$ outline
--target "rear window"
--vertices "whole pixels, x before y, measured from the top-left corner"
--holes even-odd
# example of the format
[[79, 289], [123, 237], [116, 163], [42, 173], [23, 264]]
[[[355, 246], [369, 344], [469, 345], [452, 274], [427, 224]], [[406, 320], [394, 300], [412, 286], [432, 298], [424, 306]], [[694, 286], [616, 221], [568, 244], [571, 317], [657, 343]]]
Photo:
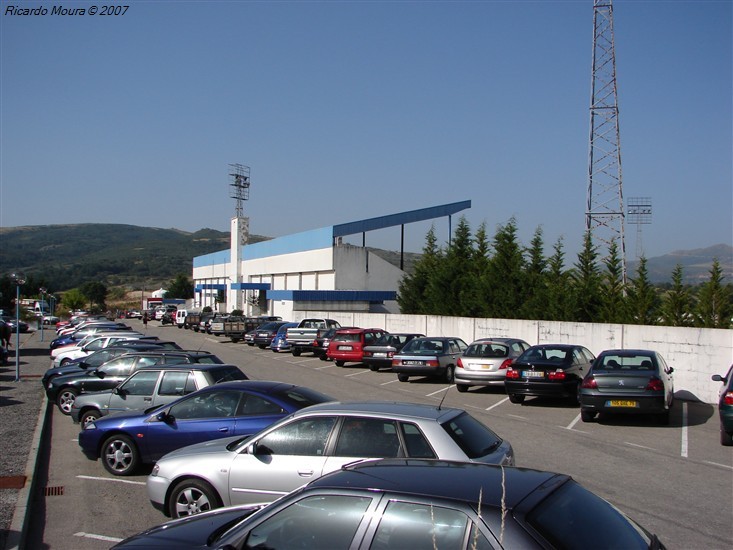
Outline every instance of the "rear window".
[[315, 404], [334, 401], [333, 397], [321, 393], [306, 387], [292, 387], [282, 392], [283, 396], [299, 406], [303, 408]]
[[241, 370], [235, 367], [227, 367], [225, 368], [219, 368], [209, 371], [213, 383], [241, 380], [247, 380], [248, 378]]
[[407, 343], [402, 350], [402, 354], [427, 355], [434, 355], [438, 353], [442, 353], [444, 350], [445, 343], [441, 340], [414, 339]]
[[488, 455], [501, 445], [502, 439], [496, 434], [484, 425], [464, 411], [463, 413], [452, 419], [442, 424], [443, 428], [470, 459], [476, 459]]
[[630, 549], [649, 549], [652, 541], [649, 535], [645, 531], [612, 505], [573, 481], [570, 480], [544, 500], [527, 515], [527, 522], [555, 547], [560, 548], [583, 550], [588, 548], [603, 549], [617, 548]]
[[336, 333], [332, 340], [335, 341], [356, 342], [360, 342], [360, 333]]
[[201, 364], [223, 364], [223, 361], [216, 356], [212, 355], [207, 356], [192, 357], [193, 362]]
[[464, 356], [468, 357], [487, 358], [506, 358], [509, 352], [507, 347], [504, 345], [492, 343], [483, 343], [470, 345], [464, 353]]
[[606, 371], [623, 370], [627, 371], [629, 370], [655, 372], [658, 371], [652, 357], [648, 355], [625, 355], [609, 354], [598, 358], [594, 367], [595, 370], [608, 370]]

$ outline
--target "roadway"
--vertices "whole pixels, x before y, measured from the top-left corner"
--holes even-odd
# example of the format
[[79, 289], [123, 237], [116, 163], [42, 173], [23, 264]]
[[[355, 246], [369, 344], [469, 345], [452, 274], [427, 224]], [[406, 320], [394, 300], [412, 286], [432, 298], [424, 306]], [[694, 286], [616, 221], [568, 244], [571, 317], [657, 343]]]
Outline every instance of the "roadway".
[[[729, 549], [733, 533], [733, 449], [719, 445], [717, 407], [701, 403], [676, 401], [670, 426], [658, 426], [646, 419], [625, 418], [587, 424], [580, 421], [578, 408], [566, 403], [528, 398], [523, 405], [511, 404], [501, 389], [482, 389], [461, 393], [444, 383], [422, 379], [400, 384], [393, 373], [372, 371], [357, 365], [340, 368], [307, 355], [293, 357], [210, 336], [150, 322], [146, 332], [177, 341], [183, 348], [207, 350], [238, 366], [251, 378], [279, 380], [305, 385], [343, 400], [374, 399], [430, 403], [463, 408], [511, 442], [515, 449], [517, 465], [567, 473], [657, 534], [669, 549]], [[78, 426], [53, 408], [40, 487], [45, 494], [35, 496], [28, 548], [89, 549], [109, 548], [116, 541], [167, 520], [149, 504], [145, 487], [146, 473], [123, 478], [109, 475], [100, 463], [85, 459], [77, 444]]]

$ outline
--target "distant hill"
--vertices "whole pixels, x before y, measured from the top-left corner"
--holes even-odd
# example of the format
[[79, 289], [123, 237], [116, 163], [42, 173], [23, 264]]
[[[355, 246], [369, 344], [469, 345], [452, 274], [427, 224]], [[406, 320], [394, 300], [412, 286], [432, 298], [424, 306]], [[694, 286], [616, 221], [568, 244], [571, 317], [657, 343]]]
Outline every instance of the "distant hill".
[[[190, 276], [193, 257], [229, 249], [229, 233], [206, 228], [192, 233], [174, 229], [163, 229], [120, 224], [73, 224], [68, 225], [28, 226], [0, 228], [0, 275], [20, 270], [28, 275], [42, 276], [55, 292], [70, 289], [89, 281], [99, 281], [111, 286], [120, 286], [130, 289], [163, 287], [180, 273]], [[713, 258], [718, 258], [728, 283], [733, 282], [733, 246], [720, 244], [706, 248], [673, 252], [660, 257], [648, 258], [647, 264], [651, 281], [655, 283], [670, 282], [672, 272], [677, 264], [682, 265], [685, 283], [697, 284], [708, 280]], [[396, 266], [400, 265], [400, 252], [370, 249]], [[404, 256], [405, 271], [411, 272], [420, 254], [406, 252]], [[268, 240], [266, 236], [250, 235], [250, 243]], [[628, 273], [633, 278], [638, 262], [629, 262]]]

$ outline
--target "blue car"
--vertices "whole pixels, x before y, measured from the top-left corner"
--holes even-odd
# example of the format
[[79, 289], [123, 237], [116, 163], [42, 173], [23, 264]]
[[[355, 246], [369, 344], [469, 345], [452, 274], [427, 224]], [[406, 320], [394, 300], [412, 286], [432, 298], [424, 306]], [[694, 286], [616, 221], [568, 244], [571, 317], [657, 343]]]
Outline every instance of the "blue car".
[[232, 436], [247, 436], [257, 433], [276, 421], [307, 406], [335, 400], [331, 397], [308, 388], [280, 382], [247, 380], [221, 383], [207, 387], [183, 397], [170, 404], [147, 411], [115, 414], [87, 423], [79, 434], [78, 442], [84, 455], [91, 460], [101, 459], [106, 470], [114, 475], [132, 475], [142, 463], [153, 463], [167, 453], [190, 444]]
[[272, 340], [269, 347], [274, 352], [290, 352], [290, 346], [286, 340], [286, 333], [288, 328], [297, 327], [299, 323], [290, 323], [290, 322], [282, 325]]

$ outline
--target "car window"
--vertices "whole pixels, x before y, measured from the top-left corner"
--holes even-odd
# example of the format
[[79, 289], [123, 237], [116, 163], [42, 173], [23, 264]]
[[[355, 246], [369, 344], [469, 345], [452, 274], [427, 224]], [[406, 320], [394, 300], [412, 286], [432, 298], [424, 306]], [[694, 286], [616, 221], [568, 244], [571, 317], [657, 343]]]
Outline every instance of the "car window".
[[416, 425], [408, 423], [401, 423], [402, 432], [406, 447], [407, 455], [414, 458], [437, 458], [428, 441]]
[[263, 548], [278, 549], [301, 548], [350, 548], [353, 538], [372, 501], [372, 497], [344, 495], [318, 495], [304, 498], [276, 513], [252, 529], [247, 538], [244, 548]]
[[178, 420], [229, 417], [233, 417], [237, 409], [240, 396], [239, 392], [232, 390], [216, 390], [202, 393], [193, 394], [188, 398], [177, 403], [170, 408], [169, 414]]
[[209, 355], [207, 356], [200, 356], [194, 357], [192, 362], [203, 364], [221, 364], [224, 362], [217, 357]]
[[499, 446], [502, 442], [501, 438], [488, 428], [464, 411], [463, 413], [452, 419], [442, 424], [443, 428], [466, 455], [469, 459], [475, 459], [489, 454]]
[[586, 363], [586, 360], [580, 349], [574, 349], [573, 352], [573, 364], [576, 365], [580, 365]]
[[196, 390], [195, 379], [193, 372], [164, 372], [158, 394], [165, 396], [182, 396], [186, 394], [191, 393]]
[[139, 371], [129, 378], [120, 388], [126, 395], [145, 396], [151, 396], [154, 392], [160, 372], [156, 370], [157, 371]]
[[155, 365], [159, 364], [163, 362], [163, 356], [138, 356], [137, 368], [142, 368], [140, 367]]
[[470, 521], [464, 512], [450, 508], [420, 503], [393, 500], [389, 502], [379, 523], [371, 547], [381, 550], [432, 550], [438, 548], [462, 548], [464, 541], [464, 535]]
[[287, 412], [279, 405], [261, 396], [252, 394], [243, 394], [240, 401], [237, 416], [249, 416], [268, 415], [283, 414]]
[[275, 429], [257, 442], [257, 454], [279, 455], [324, 456], [327, 442], [336, 420], [335, 417], [318, 417], [312, 418], [300, 419]]
[[128, 357], [124, 356], [119, 358], [114, 359], [107, 363], [106, 363], [97, 370], [107, 376], [117, 376], [121, 375], [125, 376], [129, 375], [132, 371], [133, 366], [135, 362], [135, 357]]
[[570, 550], [615, 548], [634, 549], [650, 549], [651, 539], [628, 518], [609, 503], [572, 481], [568, 481], [526, 515], [528, 523], [542, 535], [552, 545]]
[[400, 448], [396, 429], [395, 421], [374, 418], [354, 417], [346, 417], [342, 424], [335, 451], [335, 456], [346, 457], [385, 458], [398, 457]]
[[207, 371], [213, 383], [218, 383], [227, 381], [244, 380], [248, 379], [246, 375], [237, 367], [232, 367], [228, 368], [218, 368]]

